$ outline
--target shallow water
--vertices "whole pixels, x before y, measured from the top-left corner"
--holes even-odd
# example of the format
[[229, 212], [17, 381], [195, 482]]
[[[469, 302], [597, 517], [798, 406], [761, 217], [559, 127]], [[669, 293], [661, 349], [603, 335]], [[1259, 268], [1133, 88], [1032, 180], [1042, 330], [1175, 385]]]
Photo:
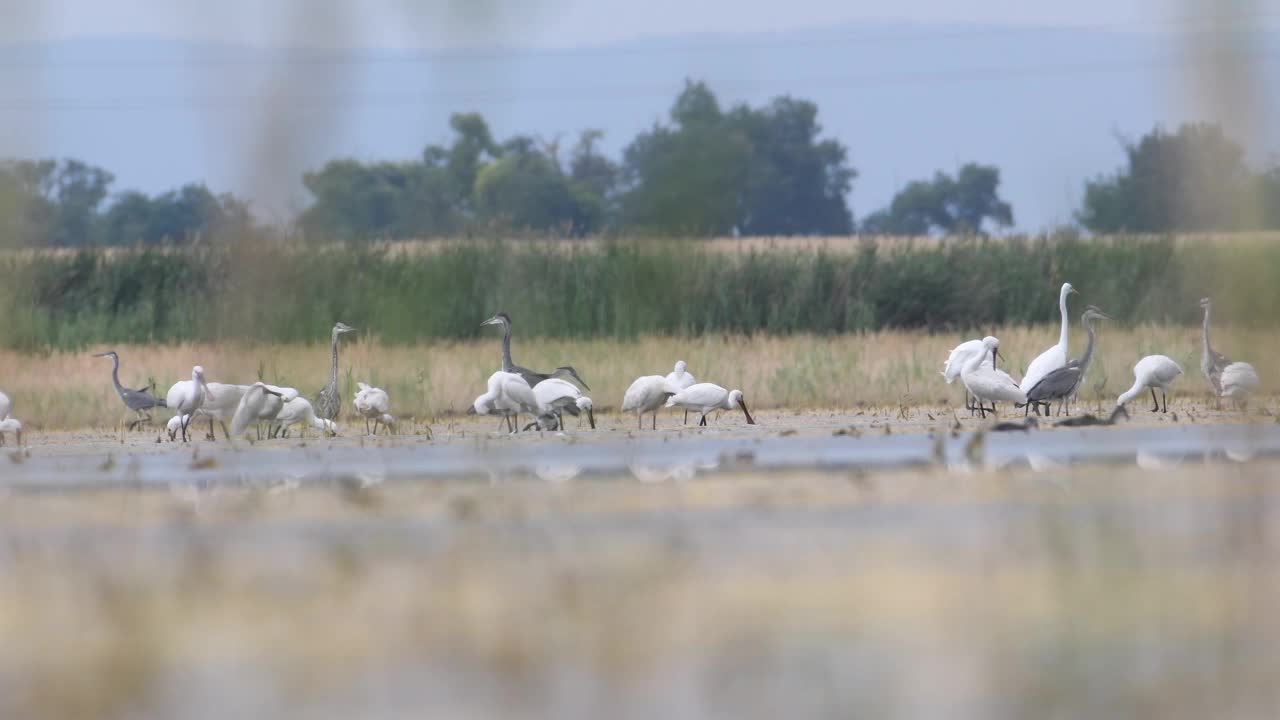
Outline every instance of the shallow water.
[[1125, 463], [1156, 471], [1186, 462], [1237, 462], [1280, 455], [1280, 424], [1197, 425], [1102, 427], [1025, 432], [940, 431], [889, 434], [873, 429], [857, 435], [780, 435], [764, 433], [682, 433], [678, 436], [553, 434], [512, 437], [484, 435], [432, 443], [418, 438], [393, 438], [374, 442], [328, 441], [233, 447], [221, 444], [103, 447], [78, 452], [45, 454], [38, 448], [4, 465], [0, 485], [10, 488], [96, 488], [164, 485], [261, 485], [355, 480], [362, 483], [424, 479], [484, 478], [491, 480], [531, 476], [556, 483], [577, 477], [634, 478], [643, 481], [683, 479], [725, 471], [880, 470], [935, 465], [957, 470], [1026, 467], [1036, 470], [1087, 463]]

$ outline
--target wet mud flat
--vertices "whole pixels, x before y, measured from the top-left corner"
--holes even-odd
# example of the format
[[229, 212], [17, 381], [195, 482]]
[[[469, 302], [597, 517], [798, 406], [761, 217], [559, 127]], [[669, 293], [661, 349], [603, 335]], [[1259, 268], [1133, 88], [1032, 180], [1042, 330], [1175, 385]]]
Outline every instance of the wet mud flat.
[[1126, 426], [1002, 433], [939, 409], [875, 413], [763, 412], [755, 428], [726, 417], [704, 430], [680, 428], [664, 416], [656, 433], [606, 415], [599, 430], [506, 436], [486, 418], [435, 424], [431, 434], [181, 445], [138, 432], [122, 443], [109, 432], [33, 433], [29, 447], [0, 454], [0, 717], [387, 718], [438, 716], [485, 718], [708, 717], [1100, 717], [1151, 712], [1168, 718], [1265, 717], [1279, 704], [1280, 602], [1280, 428], [1270, 417], [1138, 415]]

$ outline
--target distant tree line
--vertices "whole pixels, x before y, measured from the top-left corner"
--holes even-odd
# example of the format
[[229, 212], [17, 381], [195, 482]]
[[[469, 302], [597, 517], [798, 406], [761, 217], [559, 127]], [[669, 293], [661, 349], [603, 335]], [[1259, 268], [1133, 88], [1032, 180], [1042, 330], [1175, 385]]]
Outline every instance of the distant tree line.
[[[823, 136], [815, 103], [783, 96], [757, 108], [742, 104], [724, 108], [705, 84], [689, 81], [674, 101], [667, 118], [638, 134], [615, 161], [600, 152], [601, 131], [586, 130], [569, 146], [524, 135], [498, 140], [479, 113], [454, 114], [450, 120], [452, 137], [446, 145], [428, 145], [415, 160], [369, 163], [340, 158], [302, 177], [313, 201], [297, 220], [303, 237], [320, 240], [363, 241], [528, 232], [561, 236], [628, 233], [647, 236], [804, 235], [808, 234], [979, 235], [1013, 226], [1014, 210], [1000, 195], [1000, 168], [974, 163], [907, 184], [888, 204], [856, 224], [847, 199], [857, 173], [842, 142]], [[1099, 233], [1280, 229], [1280, 164], [1259, 172], [1248, 167], [1243, 149], [1215, 125], [1191, 124], [1170, 133], [1160, 128], [1125, 146], [1126, 166], [1087, 182], [1077, 221], [1084, 229]], [[64, 246], [187, 243], [254, 226], [247, 203], [194, 183], [153, 197], [132, 190], [113, 194], [111, 173], [76, 160], [0, 161], [0, 246]]]

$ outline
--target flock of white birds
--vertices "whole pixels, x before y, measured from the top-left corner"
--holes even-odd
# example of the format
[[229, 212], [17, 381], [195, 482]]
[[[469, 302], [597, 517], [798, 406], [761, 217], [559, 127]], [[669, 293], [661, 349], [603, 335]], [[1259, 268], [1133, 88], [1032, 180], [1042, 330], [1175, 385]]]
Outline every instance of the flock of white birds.
[[[207, 382], [202, 366], [193, 367], [191, 379], [174, 383], [161, 402], [147, 391], [124, 388], [118, 380], [119, 357], [113, 351], [97, 355], [114, 361], [112, 382], [129, 412], [138, 414], [129, 427], [150, 420], [149, 410], [163, 406], [175, 413], [166, 426], [170, 440], [189, 440], [192, 423], [201, 418], [208, 419], [208, 439], [215, 439], [214, 421], [221, 425], [225, 438], [240, 437], [253, 426], [259, 438], [288, 437], [292, 428], [313, 429], [331, 436], [338, 433], [336, 392], [338, 336], [351, 329], [339, 322], [334, 328], [330, 385], [317, 394], [315, 406], [296, 389], [258, 382], [246, 385]], [[1094, 320], [1111, 319], [1098, 308], [1089, 305], [1081, 317], [1089, 341], [1082, 356], [1069, 360], [1068, 297], [1077, 291], [1065, 282], [1060, 293], [1061, 332], [1059, 342], [1033, 359], [1020, 383], [998, 367], [1000, 340], [991, 336], [964, 342], [952, 350], [941, 372], [948, 384], [960, 379], [966, 390], [966, 407], [973, 413], [996, 413], [996, 402], [1012, 403], [1027, 415], [1032, 410], [1049, 412], [1053, 401], [1059, 402], [1058, 414], [1070, 414], [1070, 405], [1089, 369], [1095, 345]], [[533, 418], [523, 429], [558, 430], [565, 428], [564, 414], [583, 418], [595, 429], [593, 401], [578, 388], [589, 389], [570, 365], [547, 375], [516, 366], [511, 359], [511, 319], [503, 312], [484, 322], [504, 327], [502, 367], [488, 378], [486, 391], [476, 398], [469, 413], [498, 416], [509, 432], [521, 431], [520, 415]], [[656, 429], [658, 410], [677, 407], [698, 416], [698, 425], [706, 426], [708, 414], [720, 410], [741, 410], [748, 424], [754, 424], [742, 391], [696, 380], [681, 359], [670, 374], [641, 376], [628, 387], [621, 406], [623, 413], [635, 413], [639, 430], [645, 414], [651, 415], [651, 429]], [[1201, 369], [1216, 398], [1226, 399], [1242, 411], [1259, 386], [1259, 377], [1251, 364], [1232, 361], [1212, 348], [1210, 336], [1211, 299], [1199, 301], [1204, 313]], [[1134, 367], [1134, 385], [1118, 397], [1112, 420], [1132, 401], [1150, 390], [1154, 411], [1168, 411], [1167, 391], [1184, 370], [1166, 355], [1152, 355], [1141, 358]], [[360, 381], [352, 403], [357, 415], [365, 419], [366, 433], [376, 435], [380, 427], [390, 431], [396, 425], [387, 391]], [[23, 423], [11, 416], [11, 401], [0, 391], [0, 446], [11, 432], [21, 445]], [[323, 407], [331, 417], [319, 417], [315, 407]], [[1156, 396], [1156, 388], [1162, 392], [1163, 408]]]
[[[996, 410], [995, 402], [1007, 402], [1024, 409], [1024, 416], [1034, 407], [1038, 415], [1042, 406], [1048, 412], [1051, 401], [1059, 401], [1059, 414], [1069, 413], [1069, 404], [1078, 392], [1092, 360], [1095, 337], [1092, 320], [1110, 318], [1096, 307], [1090, 305], [1082, 315], [1082, 323], [1088, 335], [1088, 344], [1082, 356], [1068, 361], [1069, 333], [1068, 296], [1077, 292], [1070, 283], [1064, 283], [1060, 292], [1061, 333], [1058, 343], [1044, 351], [1030, 363], [1022, 380], [1017, 382], [1007, 373], [997, 368], [1000, 340], [991, 336], [963, 343], [952, 350], [941, 372], [948, 384], [960, 379], [966, 389], [966, 407], [984, 416]], [[1260, 383], [1256, 370], [1249, 363], [1231, 361], [1213, 349], [1210, 340], [1211, 299], [1206, 297], [1199, 302], [1204, 312], [1201, 370], [1217, 398], [1227, 398], [1237, 409], [1244, 410]], [[1132, 386], [1117, 398], [1116, 407], [1120, 411], [1131, 401], [1150, 391], [1153, 403], [1152, 412], [1168, 412], [1167, 390], [1184, 371], [1179, 364], [1166, 355], [1150, 355], [1140, 359], [1133, 368], [1135, 380]], [[1157, 388], [1161, 391], [1162, 406], [1155, 393]]]

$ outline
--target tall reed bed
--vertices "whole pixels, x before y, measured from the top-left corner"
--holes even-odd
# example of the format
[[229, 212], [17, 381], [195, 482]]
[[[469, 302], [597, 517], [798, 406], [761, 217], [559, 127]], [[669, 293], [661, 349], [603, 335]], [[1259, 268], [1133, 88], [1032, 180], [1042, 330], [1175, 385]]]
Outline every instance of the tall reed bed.
[[310, 342], [324, 338], [335, 319], [356, 325], [392, 346], [481, 335], [480, 321], [502, 308], [514, 316], [519, 337], [632, 339], [649, 335], [700, 336], [711, 334], [825, 335], [884, 329], [960, 330], [1056, 322], [1056, 286], [1068, 279], [1081, 291], [1084, 302], [1097, 304], [1125, 323], [1197, 323], [1199, 297], [1216, 295], [1221, 318], [1243, 325], [1268, 326], [1280, 310], [1280, 246], [1264, 239], [1182, 242], [1172, 238], [1044, 239], [910, 242], [855, 241], [856, 251], [819, 246], [784, 252], [754, 244], [741, 251], [695, 242], [602, 241], [580, 244], [477, 240], [444, 244], [428, 253], [411, 253], [375, 246], [310, 247], [247, 242], [181, 250], [9, 254], [0, 258], [0, 346], [29, 351], [82, 348], [95, 343]]

